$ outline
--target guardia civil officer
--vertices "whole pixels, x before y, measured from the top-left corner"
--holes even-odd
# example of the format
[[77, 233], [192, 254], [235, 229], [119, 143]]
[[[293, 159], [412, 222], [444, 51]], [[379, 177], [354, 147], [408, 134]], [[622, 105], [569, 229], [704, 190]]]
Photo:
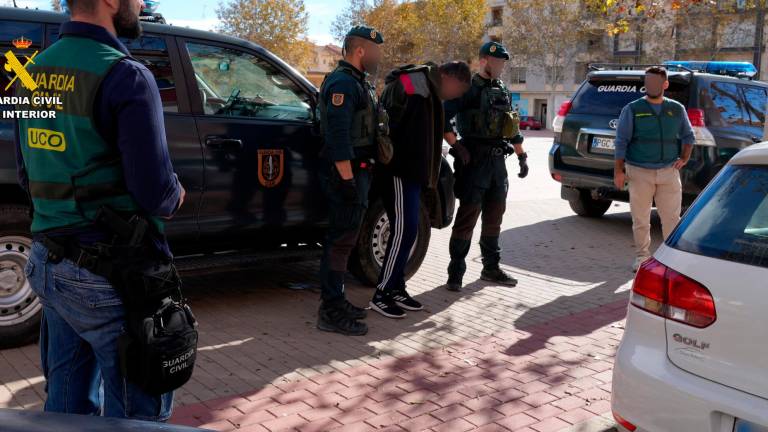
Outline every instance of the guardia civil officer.
[[423, 189], [428, 193], [436, 187], [440, 170], [444, 123], [442, 100], [450, 100], [459, 97], [468, 89], [471, 76], [470, 68], [466, 63], [455, 61], [438, 66], [433, 63], [403, 66], [393, 71], [387, 76], [381, 99], [389, 118], [389, 135], [393, 148], [391, 162], [378, 164], [376, 170], [376, 183], [381, 194], [390, 224], [390, 232], [385, 255], [376, 291], [370, 303], [371, 309], [389, 318], [403, 318], [406, 314], [404, 310], [417, 311], [423, 308], [419, 302], [410, 296], [406, 289], [405, 278], [405, 268], [418, 232], [421, 199]]
[[359, 321], [367, 316], [365, 310], [349, 303], [345, 297], [344, 282], [349, 256], [356, 243], [362, 219], [368, 204], [368, 195], [371, 179], [371, 171], [375, 162], [379, 107], [374, 87], [367, 79], [369, 75], [376, 73], [381, 55], [380, 46], [383, 42], [382, 34], [369, 27], [355, 26], [347, 33], [343, 45], [343, 58], [334, 71], [327, 75], [321, 86], [319, 107], [324, 146], [325, 169], [321, 173], [323, 185], [329, 204], [329, 224], [321, 265], [321, 304], [319, 309], [317, 326], [320, 330], [352, 335], [362, 335], [367, 333], [367, 325]]
[[[61, 91], [62, 106], [54, 119], [19, 120], [18, 124], [17, 153], [19, 181], [31, 196], [34, 211], [32, 225], [33, 242], [26, 274], [43, 307], [40, 343], [42, 367], [47, 383], [46, 411], [163, 421], [170, 417], [173, 393], [149, 394], [122, 376], [119, 364], [118, 340], [126, 324], [124, 307], [116, 289], [105, 277], [95, 274], [77, 257], [95, 243], [107, 240], [107, 233], [93, 222], [97, 209], [104, 205], [117, 211], [146, 213], [156, 223], [173, 215], [183, 202], [185, 192], [173, 171], [167, 148], [162, 106], [156, 81], [145, 66], [129, 57], [129, 52], [117, 37], [137, 38], [141, 31], [138, 15], [144, 3], [140, 0], [68, 0], [72, 20], [61, 25], [58, 41], [42, 52], [28, 68], [31, 75], [46, 74], [65, 75], [74, 85]], [[170, 255], [165, 238], [159, 237], [155, 241], [159, 254]], [[55, 91], [46, 87], [46, 80], [38, 79], [39, 91]], [[17, 92], [29, 94], [32, 90], [21, 88]]]
[[[482, 226], [480, 242], [483, 265], [481, 276], [483, 280], [514, 287], [518, 282], [499, 267], [501, 248], [499, 239], [501, 223], [506, 207], [506, 198], [508, 190], [508, 177], [504, 157], [513, 152], [518, 156], [520, 168], [519, 177], [524, 178], [528, 173], [527, 156], [522, 147], [523, 138], [519, 131], [519, 116], [512, 110], [510, 96], [500, 77], [509, 55], [505, 48], [497, 42], [488, 42], [481, 47], [479, 54], [480, 72], [473, 75], [470, 89], [459, 98], [445, 102], [446, 124], [445, 140], [451, 145], [456, 160], [454, 165], [456, 173], [455, 193], [460, 203], [455, 219], [449, 246], [450, 258], [447, 288], [454, 291], [461, 289], [466, 266], [465, 259], [469, 251], [473, 230], [482, 212]], [[455, 117], [460, 140], [447, 121]]]
[[656, 206], [661, 220], [664, 240], [668, 237], [680, 220], [682, 201], [682, 188], [680, 171], [690, 159], [695, 141], [695, 136], [684, 106], [675, 100], [665, 97], [664, 93], [669, 85], [666, 68], [654, 66], [646, 69], [644, 82], [647, 95], [628, 104], [622, 109], [617, 129], [614, 171], [614, 183], [617, 189], [623, 189], [628, 179], [636, 257], [632, 268], [635, 272], [651, 255], [650, 219], [652, 206]]

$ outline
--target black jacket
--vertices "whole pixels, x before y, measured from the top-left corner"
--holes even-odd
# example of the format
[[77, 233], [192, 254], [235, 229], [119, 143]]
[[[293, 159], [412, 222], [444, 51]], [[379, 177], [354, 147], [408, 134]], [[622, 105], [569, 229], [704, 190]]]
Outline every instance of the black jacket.
[[393, 144], [394, 152], [393, 160], [381, 168], [385, 172], [404, 179], [421, 183], [423, 187], [432, 188], [436, 187], [440, 168], [443, 137], [443, 122], [444, 116], [442, 104], [439, 95], [440, 75], [434, 63], [425, 65], [408, 65], [394, 70], [385, 78], [385, 86], [380, 100], [389, 114], [390, 136]]

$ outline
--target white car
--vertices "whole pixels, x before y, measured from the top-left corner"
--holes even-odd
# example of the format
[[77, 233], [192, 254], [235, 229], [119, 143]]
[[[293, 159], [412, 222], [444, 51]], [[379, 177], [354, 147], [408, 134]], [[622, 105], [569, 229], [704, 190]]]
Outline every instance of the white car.
[[621, 431], [675, 432], [768, 432], [768, 142], [749, 147], [739, 152], [702, 193], [686, 214], [672, 235], [638, 271], [632, 290], [625, 333], [617, 354], [613, 374], [612, 411]]

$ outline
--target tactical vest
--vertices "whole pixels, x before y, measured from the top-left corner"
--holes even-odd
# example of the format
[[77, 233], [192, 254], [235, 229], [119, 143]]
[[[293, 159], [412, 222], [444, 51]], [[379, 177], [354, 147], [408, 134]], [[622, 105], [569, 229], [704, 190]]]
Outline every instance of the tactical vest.
[[519, 114], [512, 109], [509, 93], [500, 80], [486, 80], [476, 74], [472, 81], [473, 91], [479, 90], [479, 104], [472, 104], [476, 107], [460, 111], [455, 118], [458, 131], [463, 138], [498, 139], [508, 139], [519, 135]]
[[[377, 98], [374, 87], [365, 81], [365, 85], [360, 84], [363, 93], [367, 95], [364, 107], [354, 112], [351, 127], [351, 133], [352, 147], [357, 148], [372, 147], [375, 143], [376, 133], [376, 129], [378, 125]], [[357, 72], [344, 65], [339, 65], [335, 70], [328, 74], [321, 85], [319, 104], [321, 132], [324, 136], [328, 128], [327, 117], [327, 101], [324, 96], [326, 79], [331, 75], [335, 73], [346, 73], [354, 77]]]
[[[31, 230], [35, 233], [63, 227], [87, 226], [93, 223], [96, 213], [101, 206], [106, 205], [119, 212], [134, 213], [140, 208], [126, 189], [120, 156], [117, 146], [106, 143], [96, 130], [93, 115], [94, 102], [102, 81], [114, 65], [127, 55], [109, 46], [87, 38], [66, 36], [62, 38], [39, 55], [27, 69], [38, 86], [34, 92], [18, 84], [17, 95], [29, 97], [32, 104], [32, 96], [61, 96], [61, 105], [56, 107], [56, 118], [18, 120], [20, 147], [29, 181], [29, 188], [34, 210]], [[40, 109], [44, 107], [17, 106], [19, 110]], [[162, 222], [153, 218], [154, 225], [162, 232]]]
[[685, 113], [680, 105], [665, 99], [658, 116], [644, 97], [630, 103], [629, 107], [633, 116], [633, 135], [629, 143], [626, 154], [626, 161], [641, 163], [672, 163], [680, 157], [680, 143], [678, 136]]

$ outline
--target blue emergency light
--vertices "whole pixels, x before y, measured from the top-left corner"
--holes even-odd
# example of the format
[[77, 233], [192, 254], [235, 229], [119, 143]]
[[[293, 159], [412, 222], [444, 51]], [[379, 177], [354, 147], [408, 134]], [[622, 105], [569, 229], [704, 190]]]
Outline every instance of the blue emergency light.
[[[155, 12], [160, 2], [159, 0], [144, 0], [145, 6], [141, 11], [141, 15], [152, 16]], [[68, 7], [67, 0], [61, 0], [60, 2], [62, 11], [67, 14], [71, 13], [70, 12]]]
[[749, 62], [729, 61], [665, 61], [664, 64], [670, 66], [680, 66], [695, 71], [719, 75], [724, 75], [738, 77], [752, 78], [757, 74], [757, 70], [755, 66]]

